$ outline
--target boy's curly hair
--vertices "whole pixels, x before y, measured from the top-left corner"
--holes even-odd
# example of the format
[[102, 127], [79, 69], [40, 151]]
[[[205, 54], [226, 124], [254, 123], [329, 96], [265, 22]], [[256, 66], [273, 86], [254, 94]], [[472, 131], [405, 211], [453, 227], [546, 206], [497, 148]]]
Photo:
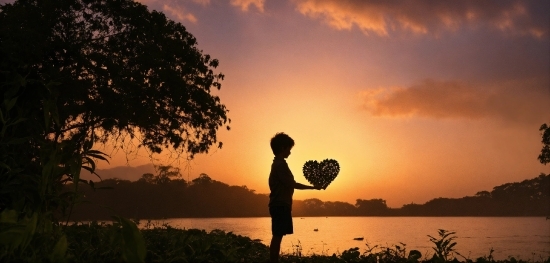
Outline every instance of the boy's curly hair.
[[270, 144], [272, 150], [274, 154], [275, 156], [285, 148], [294, 146], [294, 141], [291, 137], [286, 134], [282, 132], [281, 132], [279, 133], [278, 133], [271, 139]]

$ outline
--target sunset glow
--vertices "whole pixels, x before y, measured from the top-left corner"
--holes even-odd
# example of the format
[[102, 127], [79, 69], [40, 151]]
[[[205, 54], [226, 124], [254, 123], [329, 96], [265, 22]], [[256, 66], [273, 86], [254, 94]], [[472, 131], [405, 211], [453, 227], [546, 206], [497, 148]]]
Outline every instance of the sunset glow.
[[550, 121], [550, 1], [464, 1], [444, 2], [422, 1], [304, 0], [141, 0], [149, 9], [163, 12], [171, 19], [184, 25], [198, 39], [198, 48], [221, 62], [217, 70], [226, 76], [220, 91], [213, 91], [229, 109], [231, 131], [219, 130], [218, 137], [223, 144], [223, 149], [212, 148], [209, 153], [196, 156], [194, 160], [167, 158], [166, 154], [151, 157], [143, 149], [126, 155], [122, 149], [115, 153], [108, 147], [102, 150], [113, 154], [110, 164], [99, 162], [99, 169], [150, 164], [179, 166], [185, 179], [194, 179], [204, 172], [213, 179], [232, 185], [245, 185], [259, 193], [269, 193], [267, 181], [273, 156], [268, 142], [277, 131], [289, 134], [297, 142], [287, 161], [298, 182], [307, 183], [302, 174], [302, 165], [309, 160], [336, 159], [340, 165], [340, 174], [325, 191], [296, 191], [294, 199], [318, 198], [324, 201], [342, 201], [354, 203], [356, 199], [383, 198], [391, 208], [412, 202], [422, 203], [437, 197], [463, 197], [504, 183], [522, 181], [550, 171], [550, 166], [540, 164], [537, 158], [541, 148], [540, 125]]

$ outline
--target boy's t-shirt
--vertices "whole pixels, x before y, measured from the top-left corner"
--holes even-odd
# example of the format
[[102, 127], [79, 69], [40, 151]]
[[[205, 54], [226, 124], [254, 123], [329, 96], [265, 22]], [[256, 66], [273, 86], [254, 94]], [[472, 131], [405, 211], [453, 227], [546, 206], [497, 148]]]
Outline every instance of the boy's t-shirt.
[[284, 159], [279, 159], [275, 158], [272, 163], [271, 170], [269, 177], [269, 185], [271, 193], [269, 194], [270, 199], [269, 206], [285, 206], [292, 207], [292, 198], [294, 191], [295, 180], [293, 175]]

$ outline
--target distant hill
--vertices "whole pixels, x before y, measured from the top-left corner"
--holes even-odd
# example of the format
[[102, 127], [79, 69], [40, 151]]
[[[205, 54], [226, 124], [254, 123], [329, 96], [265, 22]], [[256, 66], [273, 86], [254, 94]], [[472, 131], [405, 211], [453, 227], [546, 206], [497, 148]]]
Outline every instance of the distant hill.
[[[134, 181], [122, 179], [123, 174], [141, 174], [155, 170], [151, 167], [119, 167], [103, 171], [103, 176], [111, 176], [120, 179], [108, 179], [95, 183], [96, 190], [86, 187], [80, 187], [83, 204], [75, 206], [71, 220], [109, 220], [113, 214], [130, 218], [147, 219], [197, 217], [258, 217], [269, 216], [267, 207], [269, 200], [268, 194], [259, 194], [245, 186], [233, 186], [211, 179], [208, 175], [203, 174], [190, 182], [180, 179], [171, 180], [169, 170]], [[435, 198], [423, 204], [406, 204], [399, 208], [389, 208], [383, 199], [358, 200], [354, 203], [324, 201], [317, 199], [293, 200], [293, 216], [546, 216], [550, 215], [550, 175], [540, 174], [539, 176], [519, 182], [509, 183], [494, 187], [492, 191], [481, 191], [472, 196], [457, 198]], [[68, 184], [67, 190], [73, 189]]]
[[[145, 173], [150, 173], [155, 174], [156, 172], [153, 164], [144, 164], [146, 165], [135, 166], [137, 167], [123, 166], [119, 166], [107, 169], [96, 169], [96, 173], [101, 177], [101, 180], [112, 179], [116, 178], [121, 180], [136, 181]], [[86, 170], [82, 170], [81, 174], [81, 178], [85, 180], [99, 181], [100, 180], [97, 176], [92, 174]]]

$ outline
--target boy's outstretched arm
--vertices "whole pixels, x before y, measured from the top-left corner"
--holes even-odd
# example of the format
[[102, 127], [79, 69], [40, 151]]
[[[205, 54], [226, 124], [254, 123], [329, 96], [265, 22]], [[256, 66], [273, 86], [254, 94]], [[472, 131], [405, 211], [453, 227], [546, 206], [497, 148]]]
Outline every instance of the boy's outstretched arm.
[[306, 190], [309, 189], [321, 190], [324, 188], [320, 187], [317, 187], [309, 185], [305, 185], [297, 182], [295, 182], [294, 187], [294, 189]]

